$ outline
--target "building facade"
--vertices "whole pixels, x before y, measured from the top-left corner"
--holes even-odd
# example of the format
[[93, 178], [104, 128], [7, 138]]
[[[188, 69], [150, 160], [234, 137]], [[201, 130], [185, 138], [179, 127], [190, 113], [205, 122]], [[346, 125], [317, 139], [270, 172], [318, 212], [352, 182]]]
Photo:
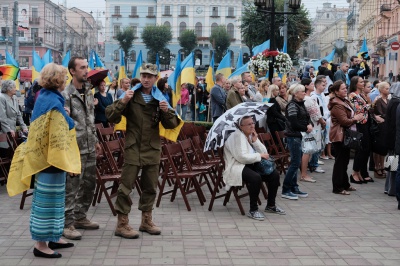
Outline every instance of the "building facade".
[[[141, 34], [145, 26], [150, 25], [166, 25], [171, 27], [173, 35], [171, 42], [167, 46], [170, 56], [169, 61], [168, 58], [164, 59], [165, 64], [160, 67], [166, 68], [176, 64], [176, 58], [179, 53], [183, 53], [179, 44], [179, 37], [181, 32], [187, 29], [194, 30], [198, 41], [198, 45], [195, 49], [195, 57], [196, 65], [207, 65], [210, 61], [211, 53], [213, 49], [209, 39], [212, 28], [221, 25], [226, 26], [227, 30], [231, 37], [231, 65], [235, 65], [241, 46], [241, 35], [239, 27], [240, 23], [239, 19], [242, 13], [242, 0], [200, 0], [196, 1], [186, 0], [175, 1], [163, 0], [156, 1], [122, 0], [106, 0], [106, 7], [105, 44], [105, 63], [108, 68], [115, 69], [119, 64], [119, 45], [115, 38], [117, 32], [121, 31], [126, 27], [132, 27], [136, 37], [126, 63], [128, 70], [132, 70], [136, 62], [136, 57], [142, 50], [143, 60], [147, 61], [148, 56], [146, 47], [141, 38]], [[248, 48], [244, 47], [243, 52], [248, 54]]]

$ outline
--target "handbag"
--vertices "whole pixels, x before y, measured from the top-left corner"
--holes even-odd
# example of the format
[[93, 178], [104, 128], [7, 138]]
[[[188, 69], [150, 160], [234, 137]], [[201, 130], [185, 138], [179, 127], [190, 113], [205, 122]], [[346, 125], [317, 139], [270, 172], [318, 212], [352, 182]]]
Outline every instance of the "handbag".
[[363, 134], [356, 131], [349, 129], [351, 128], [346, 128], [344, 134], [344, 146], [350, 149], [357, 150], [358, 150], [362, 148], [362, 140]]
[[274, 159], [270, 156], [269, 159], [261, 158], [261, 161], [254, 164], [257, 172], [258, 173], [262, 176], [265, 175], [269, 175], [274, 171], [276, 166], [275, 165]]
[[314, 130], [309, 133], [303, 132], [301, 132], [302, 136], [302, 143], [301, 141], [302, 152], [306, 154], [313, 154], [320, 151], [320, 147], [319, 149], [318, 147], [315, 136], [315, 132]]
[[398, 167], [399, 160], [399, 156], [397, 155], [388, 155], [385, 159], [384, 166], [385, 170], [390, 171], [397, 171]]

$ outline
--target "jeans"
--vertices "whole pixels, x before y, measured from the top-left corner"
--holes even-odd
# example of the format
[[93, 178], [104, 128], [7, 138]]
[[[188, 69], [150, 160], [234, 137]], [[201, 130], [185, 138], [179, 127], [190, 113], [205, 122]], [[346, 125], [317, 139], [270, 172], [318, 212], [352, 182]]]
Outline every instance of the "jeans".
[[284, 179], [282, 190], [282, 194], [283, 193], [295, 192], [299, 190], [298, 188], [297, 179], [297, 173], [301, 163], [302, 152], [301, 147], [301, 138], [299, 137], [287, 137], [287, 142], [290, 153], [291, 162]]
[[182, 120], [186, 120], [187, 105], [179, 104], [177, 104], [176, 108], [176, 112], [181, 116]]
[[309, 163], [309, 166], [315, 168], [319, 167], [318, 161], [319, 159], [319, 155], [320, 157], [321, 152], [317, 152], [313, 154], [312, 153], [311, 159]]

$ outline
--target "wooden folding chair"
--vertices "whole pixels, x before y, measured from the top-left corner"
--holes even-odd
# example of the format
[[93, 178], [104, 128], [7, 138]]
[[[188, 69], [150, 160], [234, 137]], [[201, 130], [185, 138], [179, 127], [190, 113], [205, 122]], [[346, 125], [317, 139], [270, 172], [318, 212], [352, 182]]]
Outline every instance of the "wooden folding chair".
[[[8, 149], [6, 153], [4, 154], [0, 154], [0, 170], [2, 174], [0, 176], [0, 181], [3, 186], [6, 183], [8, 175], [8, 170], [10, 166], [12, 158], [11, 149]], [[8, 137], [6, 133], [1, 133], [0, 136], [0, 142], [8, 142]]]
[[99, 139], [100, 142], [104, 142], [114, 140], [118, 140], [118, 136], [117, 135], [114, 131], [114, 128], [108, 127], [110, 128], [97, 128], [98, 135]]
[[279, 173], [282, 173], [286, 174], [285, 165], [285, 161], [286, 155], [284, 154], [280, 154], [276, 145], [272, 137], [271, 133], [267, 132], [269, 133], [260, 133], [259, 135], [260, 139], [268, 149], [269, 153], [275, 160], [276, 165], [278, 170], [279, 170]]
[[288, 166], [290, 163], [289, 159], [290, 157], [290, 152], [288, 148], [283, 143], [283, 139], [287, 138], [286, 137], [284, 131], [277, 131], [275, 132], [277, 141], [277, 146], [279, 153], [285, 155], [284, 160], [285, 165]]
[[189, 212], [191, 209], [187, 196], [191, 193], [195, 192], [201, 205], [204, 205], [204, 195], [200, 187], [199, 183], [197, 179], [202, 173], [198, 171], [191, 171], [182, 167], [185, 155], [179, 143], [173, 144], [167, 144], [163, 146], [163, 153], [167, 156], [169, 165], [171, 171], [166, 171], [163, 176], [159, 194], [157, 202], [159, 203], [164, 192], [165, 184], [167, 183], [167, 179], [169, 178], [174, 180], [174, 188], [171, 197], [171, 201], [172, 203], [175, 199], [177, 191], [179, 190], [183, 198], [186, 207]]

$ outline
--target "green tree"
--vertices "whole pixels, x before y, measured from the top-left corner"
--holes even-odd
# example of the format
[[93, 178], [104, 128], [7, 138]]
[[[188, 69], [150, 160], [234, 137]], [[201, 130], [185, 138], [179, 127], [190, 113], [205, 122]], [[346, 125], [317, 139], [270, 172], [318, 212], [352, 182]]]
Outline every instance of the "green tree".
[[116, 38], [119, 43], [120, 47], [124, 52], [125, 58], [124, 57], [126, 65], [127, 63], [127, 57], [129, 56], [129, 52], [133, 44], [134, 38], [135, 38], [133, 30], [131, 27], [128, 27], [124, 29], [124, 30], [117, 33]]
[[226, 52], [230, 45], [231, 41], [231, 39], [229, 35], [225, 26], [223, 24], [212, 29], [211, 34], [209, 39], [212, 46], [215, 51], [215, 60], [216, 62], [220, 62], [223, 56]]
[[[242, 33], [243, 40], [250, 50], [254, 47], [273, 37], [275, 38], [275, 44], [278, 49], [282, 49], [283, 45], [283, 36], [280, 36], [279, 28], [284, 26], [284, 16], [280, 14], [275, 14], [275, 29], [271, 32], [270, 25], [270, 15], [263, 13], [257, 11], [253, 1], [245, 0], [243, 1], [244, 9], [241, 19], [241, 24], [240, 28]], [[302, 42], [305, 41], [312, 32], [311, 23], [308, 11], [303, 4], [296, 15], [288, 15], [288, 52], [291, 57], [294, 58], [298, 49], [300, 48]], [[283, 12], [284, 0], [275, 0], [275, 11]]]
[[180, 34], [179, 41], [180, 46], [183, 48], [185, 55], [186, 56], [190, 54], [197, 46], [197, 37], [194, 31], [195, 30], [191, 30], [187, 29], [189, 30], [185, 30]]
[[143, 30], [141, 37], [146, 46], [147, 49], [149, 49], [148, 56], [148, 60], [153, 63], [155, 63], [156, 59], [156, 53], [165, 49], [167, 45], [172, 39], [172, 31], [170, 27], [162, 25], [147, 25]]

